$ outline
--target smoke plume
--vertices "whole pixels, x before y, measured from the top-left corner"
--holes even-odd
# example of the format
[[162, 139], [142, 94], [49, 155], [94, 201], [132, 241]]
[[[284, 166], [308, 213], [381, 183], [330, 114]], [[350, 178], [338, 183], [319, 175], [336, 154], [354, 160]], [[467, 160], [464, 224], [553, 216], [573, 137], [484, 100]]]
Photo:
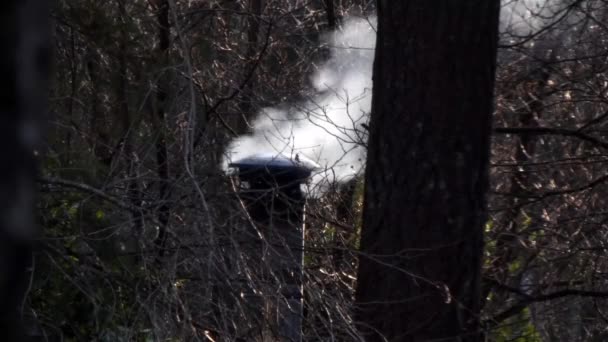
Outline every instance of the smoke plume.
[[[313, 184], [322, 190], [328, 183], [345, 181], [362, 172], [365, 160], [365, 144], [367, 133], [366, 129], [371, 106], [372, 68], [376, 36], [376, 17], [364, 19], [348, 19], [340, 29], [325, 37], [324, 42], [330, 49], [331, 55], [328, 61], [315, 72], [311, 79], [316, 95], [303, 103], [285, 104], [263, 109], [253, 123], [252, 132], [235, 140], [228, 146], [224, 166], [231, 162], [256, 154], [281, 154], [292, 158], [297, 154], [304, 156], [321, 165], [321, 169], [313, 177]], [[559, 9], [563, 9], [561, 0], [503, 0], [503, 6], [501, 10], [501, 32], [510, 32], [513, 37], [526, 35], [539, 31], [545, 23], [543, 19], [549, 17]]]
[[330, 59], [310, 78], [316, 94], [303, 103], [290, 104], [263, 109], [254, 122], [252, 132], [233, 141], [228, 147], [226, 164], [256, 154], [281, 154], [292, 158], [297, 154], [304, 156], [318, 163], [321, 167], [313, 177], [313, 185], [323, 187], [330, 182], [347, 180], [361, 172], [365, 157], [366, 125], [370, 113], [372, 83], [371, 79], [376, 33], [376, 18], [347, 20], [339, 30], [325, 37], [325, 43], [331, 52]]

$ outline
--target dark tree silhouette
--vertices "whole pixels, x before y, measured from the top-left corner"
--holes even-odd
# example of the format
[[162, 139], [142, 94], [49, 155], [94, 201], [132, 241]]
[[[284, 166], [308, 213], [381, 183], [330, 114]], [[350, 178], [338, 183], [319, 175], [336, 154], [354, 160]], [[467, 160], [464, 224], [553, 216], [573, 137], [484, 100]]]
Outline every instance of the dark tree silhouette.
[[367, 341], [479, 341], [480, 279], [485, 214], [494, 78], [496, 60], [499, 0], [446, 1], [440, 2], [414, 1], [378, 1], [378, 33], [374, 72], [373, 100], [365, 184], [365, 198], [359, 272], [356, 296], [358, 324]]
[[0, 43], [4, 48], [0, 58], [0, 235], [0, 330], [3, 341], [20, 341], [25, 339], [26, 334], [21, 323], [24, 296], [28, 288], [31, 271], [32, 246], [35, 232], [32, 211], [33, 207], [34, 169], [35, 160], [34, 151], [39, 134], [37, 122], [43, 109], [43, 104], [46, 100], [45, 81], [47, 70], [48, 49], [46, 36], [50, 29], [45, 25], [48, 19], [47, 0], [12, 1], [3, 1], [0, 7]]

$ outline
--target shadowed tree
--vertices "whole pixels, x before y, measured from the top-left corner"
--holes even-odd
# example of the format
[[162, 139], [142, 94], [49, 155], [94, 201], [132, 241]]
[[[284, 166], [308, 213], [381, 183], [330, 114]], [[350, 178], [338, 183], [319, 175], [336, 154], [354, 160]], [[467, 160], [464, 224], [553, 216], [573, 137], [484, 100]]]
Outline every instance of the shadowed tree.
[[20, 341], [25, 340], [26, 333], [21, 322], [24, 298], [28, 288], [32, 265], [32, 250], [35, 231], [33, 227], [34, 152], [39, 135], [37, 122], [41, 115], [46, 95], [45, 86], [48, 52], [47, 1], [40, 0], [16, 1], [2, 1], [0, 8], [0, 43], [4, 48], [0, 61], [0, 166], [0, 330], [3, 341]]
[[431, 2], [419, 0], [398, 2], [382, 0], [378, 2], [378, 32], [374, 70], [373, 100], [365, 184], [365, 198], [360, 262], [356, 294], [357, 320], [361, 331], [367, 341], [479, 341], [480, 278], [486, 202], [485, 195], [488, 188], [488, 167], [499, 8], [499, 0], [480, 0]]

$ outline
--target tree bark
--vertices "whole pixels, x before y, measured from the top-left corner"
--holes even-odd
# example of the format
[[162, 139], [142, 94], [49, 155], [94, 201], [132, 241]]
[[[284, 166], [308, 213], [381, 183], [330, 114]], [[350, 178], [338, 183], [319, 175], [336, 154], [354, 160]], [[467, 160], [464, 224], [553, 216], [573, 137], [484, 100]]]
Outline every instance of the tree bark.
[[422, 0], [398, 1], [379, 0], [378, 5], [378, 32], [374, 72], [374, 84], [366, 176], [361, 252], [356, 298], [358, 326], [366, 341], [479, 341], [480, 278], [486, 205], [485, 194], [488, 188], [488, 167], [497, 41], [499, 0], [483, 0], [430, 2]]

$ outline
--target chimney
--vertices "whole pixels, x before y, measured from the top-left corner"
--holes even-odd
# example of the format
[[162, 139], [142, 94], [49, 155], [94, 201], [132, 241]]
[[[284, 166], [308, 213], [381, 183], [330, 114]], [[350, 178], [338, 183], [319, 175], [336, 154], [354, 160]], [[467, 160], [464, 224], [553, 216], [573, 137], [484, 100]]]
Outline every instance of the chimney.
[[[292, 158], [282, 155], [257, 154], [234, 162], [228, 165], [237, 169], [241, 187], [240, 194], [254, 223], [261, 234], [264, 241], [263, 246], [259, 246], [257, 253], [265, 265], [269, 265], [269, 271], [260, 268], [260, 272], [270, 272], [268, 276], [278, 282], [277, 296], [276, 301], [266, 299], [265, 321], [270, 322], [270, 330], [277, 334], [280, 341], [300, 342], [302, 338], [303, 295], [302, 282], [303, 276], [305, 196], [300, 187], [309, 179], [313, 170], [318, 168], [317, 164], [306, 158], [298, 155]], [[277, 338], [269, 338], [276, 342]]]

